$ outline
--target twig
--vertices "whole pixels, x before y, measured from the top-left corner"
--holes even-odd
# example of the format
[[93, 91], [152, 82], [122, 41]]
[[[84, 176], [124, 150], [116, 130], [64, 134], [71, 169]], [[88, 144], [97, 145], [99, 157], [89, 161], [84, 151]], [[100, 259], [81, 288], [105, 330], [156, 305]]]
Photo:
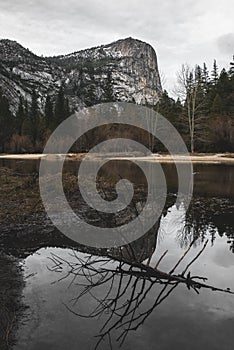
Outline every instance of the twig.
[[156, 271], [160, 263], [165, 256], [168, 252], [168, 250], [166, 250], [162, 255], [156, 264], [154, 268]]
[[169, 274], [173, 274], [173, 273], [178, 266], [188, 253], [197, 239], [197, 237], [195, 237], [192, 242], [191, 242], [189, 246], [182, 256], [178, 261], [171, 271], [170, 270]]
[[207, 238], [206, 242], [205, 242], [203, 247], [200, 251], [191, 262], [190, 262], [182, 273], [182, 277], [188, 269], [198, 258], [202, 253], [206, 247], [209, 241]]

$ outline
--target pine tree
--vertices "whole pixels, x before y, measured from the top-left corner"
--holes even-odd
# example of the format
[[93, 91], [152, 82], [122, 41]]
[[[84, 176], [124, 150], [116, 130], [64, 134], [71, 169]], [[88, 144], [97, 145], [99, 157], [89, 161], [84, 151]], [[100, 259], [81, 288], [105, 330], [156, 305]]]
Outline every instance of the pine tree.
[[202, 78], [203, 82], [205, 85], [209, 83], [209, 72], [206, 64], [204, 61], [203, 65], [202, 74]]
[[230, 63], [230, 67], [229, 72], [230, 76], [234, 76], [234, 55], [233, 56], [233, 61], [231, 62]]
[[209, 71], [208, 71], [206, 63], [203, 63], [202, 76], [202, 87], [204, 94], [207, 94], [208, 90], [209, 92], [210, 84]]
[[0, 152], [5, 152], [5, 146], [7, 141], [9, 140], [12, 135], [14, 131], [14, 120], [11, 112], [10, 111], [9, 105], [8, 101], [1, 91], [0, 92]]
[[29, 114], [30, 119], [31, 135], [33, 145], [35, 146], [39, 133], [39, 111], [37, 95], [35, 91], [35, 89], [32, 94], [32, 99], [31, 106]]
[[49, 95], [48, 94], [46, 99], [44, 112], [45, 120], [45, 127], [48, 129], [53, 130], [54, 126], [54, 115], [53, 104]]
[[200, 66], [198, 65], [196, 65], [195, 68], [195, 79], [197, 83], [201, 85], [202, 83], [202, 70]]
[[66, 100], [65, 100], [63, 87], [61, 86], [58, 93], [55, 104], [54, 118], [55, 122], [55, 126], [58, 126], [61, 122], [67, 118], [67, 113]]
[[20, 96], [18, 110], [17, 108], [16, 117], [16, 131], [21, 137], [22, 133], [22, 130], [24, 121], [26, 116], [25, 114], [25, 110], [23, 98], [24, 97]]
[[108, 70], [107, 77], [103, 90], [104, 90], [103, 99], [104, 102], [112, 102], [114, 98], [113, 91], [111, 75], [111, 72], [109, 71]]
[[227, 95], [231, 92], [231, 85], [230, 83], [228, 74], [225, 69], [222, 69], [222, 70], [219, 77], [217, 84], [217, 89], [221, 96], [225, 97]]
[[221, 114], [222, 110], [222, 100], [219, 94], [216, 94], [215, 98], [212, 105], [211, 110], [212, 114], [217, 115]]
[[28, 102], [26, 99], [24, 102], [24, 108], [25, 118], [26, 120], [29, 116], [29, 111]]
[[218, 72], [218, 68], [216, 60], [214, 60], [212, 74], [211, 72], [212, 80], [212, 84], [215, 85], [217, 84], [219, 76]]
[[89, 85], [86, 89], [85, 98], [85, 102], [87, 106], [92, 106], [99, 102], [97, 96], [95, 83], [94, 85], [93, 83]]
[[31, 104], [29, 108], [28, 107], [26, 103], [25, 108], [25, 116], [24, 121], [22, 127], [22, 134], [29, 137], [35, 150], [36, 145], [41, 139], [44, 132], [44, 126], [42, 122], [41, 115], [39, 109], [38, 102], [38, 98], [36, 93], [33, 89], [31, 100]]
[[233, 62], [230, 62], [229, 79], [230, 87], [230, 91], [229, 95], [227, 99], [227, 103], [229, 108], [229, 114], [230, 112], [233, 116], [233, 120], [234, 118], [234, 55], [233, 57]]

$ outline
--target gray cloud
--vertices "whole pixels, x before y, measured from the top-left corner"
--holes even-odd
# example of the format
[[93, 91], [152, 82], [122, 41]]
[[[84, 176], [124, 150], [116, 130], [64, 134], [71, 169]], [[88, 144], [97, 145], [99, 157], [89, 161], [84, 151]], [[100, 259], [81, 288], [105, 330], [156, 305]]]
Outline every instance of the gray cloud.
[[0, 0], [0, 36], [16, 40], [38, 54], [50, 55], [73, 52], [74, 51], [131, 36], [149, 42], [155, 49], [158, 55], [160, 68], [164, 73], [167, 79], [166, 87], [170, 90], [173, 86], [176, 72], [182, 63], [187, 62], [191, 64], [206, 62], [210, 65], [215, 57], [220, 65], [226, 65], [230, 60], [230, 40], [234, 39], [228, 33], [233, 33], [233, 21], [232, 16], [234, 5], [232, 0], [223, 0], [221, 4], [219, 0], [180, 0], [112, 0], [108, 2], [104, 0], [34, 0]]
[[223, 35], [218, 38], [217, 41], [218, 46], [221, 52], [228, 53], [226, 54], [233, 55], [234, 53], [234, 33], [229, 33], [224, 35]]

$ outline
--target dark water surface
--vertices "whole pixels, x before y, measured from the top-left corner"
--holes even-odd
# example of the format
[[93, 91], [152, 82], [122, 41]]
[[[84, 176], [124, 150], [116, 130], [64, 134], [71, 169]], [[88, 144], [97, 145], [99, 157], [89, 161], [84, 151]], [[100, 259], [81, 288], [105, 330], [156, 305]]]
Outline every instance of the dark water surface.
[[[23, 293], [23, 302], [29, 306], [19, 324], [14, 350], [65, 349], [94, 349], [99, 340], [98, 335], [103, 334], [103, 338], [99, 344], [98, 349], [117, 349], [121, 343], [124, 350], [187, 349], [232, 350], [234, 341], [234, 295], [205, 288], [198, 289], [199, 294], [192, 288], [184, 283], [168, 284], [160, 280], [147, 279], [143, 273], [136, 274], [133, 265], [137, 261], [154, 267], [164, 252], [168, 251], [159, 265], [160, 270], [168, 273], [172, 269], [188, 248], [190, 243], [196, 238], [193, 245], [174, 273], [179, 275], [197, 255], [201, 253], [187, 271], [191, 271], [191, 276], [206, 277], [208, 281], [198, 280], [216, 288], [234, 290], [234, 167], [225, 165], [202, 165], [198, 164], [194, 166], [194, 194], [189, 210], [186, 215], [183, 204], [176, 206], [174, 200], [177, 189], [177, 180], [174, 165], [164, 164], [163, 168], [167, 177], [168, 194], [167, 203], [158, 223], [144, 238], [131, 247], [123, 248], [121, 254], [110, 250], [107, 258], [100, 252], [83, 248], [77, 249], [45, 246], [28, 255], [22, 262], [25, 282]], [[18, 172], [30, 173], [38, 171], [38, 161], [14, 161], [10, 160], [0, 164], [11, 168]], [[122, 169], [117, 163], [112, 168], [125, 171], [125, 176], [141, 184], [144, 180], [134, 167], [126, 163]], [[66, 170], [75, 173], [75, 165], [71, 162], [66, 164]], [[122, 266], [118, 261], [127, 256], [132, 261]]]

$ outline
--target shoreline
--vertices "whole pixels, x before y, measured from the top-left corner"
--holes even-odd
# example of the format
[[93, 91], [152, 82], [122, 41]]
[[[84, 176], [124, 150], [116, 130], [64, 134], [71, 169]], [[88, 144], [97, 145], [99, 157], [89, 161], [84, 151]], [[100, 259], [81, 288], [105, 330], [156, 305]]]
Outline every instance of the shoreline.
[[[234, 154], [227, 153], [205, 154], [205, 153], [190, 155], [191, 156], [183, 155], [175, 155], [173, 156], [169, 154], [152, 154], [148, 156], [138, 156], [131, 154], [125, 156], [121, 156], [121, 154], [116, 154], [112, 155], [108, 154], [104, 155], [97, 154], [89, 155], [89, 160], [96, 161], [105, 158], [109, 159], [128, 160], [133, 160], [154, 162], [165, 163], [171, 163], [175, 162], [184, 163], [190, 162], [194, 163], [215, 164], [225, 164], [234, 165]], [[66, 157], [69, 160], [80, 160], [84, 158], [86, 154], [82, 153], [78, 154], [69, 154], [65, 155], [61, 154], [6, 154], [0, 155], [0, 159], [19, 160], [39, 160], [45, 158], [53, 160]]]

